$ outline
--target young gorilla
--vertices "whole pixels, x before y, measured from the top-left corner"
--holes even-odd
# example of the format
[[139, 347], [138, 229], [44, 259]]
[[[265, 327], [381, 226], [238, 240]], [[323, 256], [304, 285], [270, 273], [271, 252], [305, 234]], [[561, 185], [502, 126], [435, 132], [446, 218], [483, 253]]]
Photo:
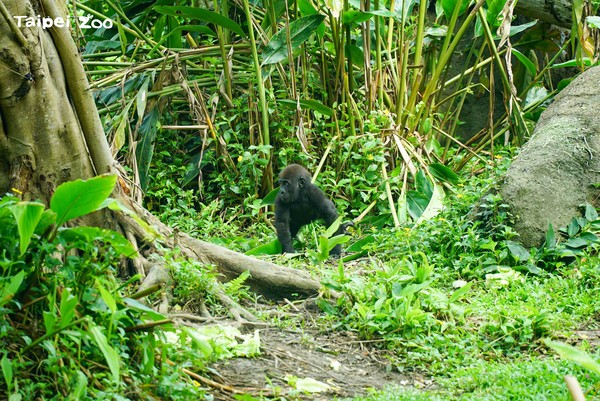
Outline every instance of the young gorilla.
[[[301, 227], [321, 218], [328, 227], [337, 219], [338, 214], [334, 205], [317, 186], [311, 183], [311, 175], [305, 168], [297, 164], [291, 164], [281, 171], [279, 177], [280, 189], [275, 201], [275, 226], [278, 238], [282, 246], [283, 253], [295, 253], [292, 243], [292, 240], [296, 235]], [[330, 251], [330, 255], [339, 255], [342, 247], [338, 244]], [[344, 233], [346, 227], [352, 223], [341, 224], [335, 235]]]

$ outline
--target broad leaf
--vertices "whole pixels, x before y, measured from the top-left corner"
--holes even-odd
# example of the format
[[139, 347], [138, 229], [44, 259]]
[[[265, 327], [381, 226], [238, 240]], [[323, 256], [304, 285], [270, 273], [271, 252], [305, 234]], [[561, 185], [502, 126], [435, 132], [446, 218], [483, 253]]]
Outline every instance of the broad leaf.
[[530, 252], [521, 245], [513, 241], [508, 240], [507, 239], [506, 244], [513, 257], [514, 257], [517, 262], [523, 261], [527, 261], [530, 257]]
[[58, 186], [50, 202], [50, 209], [56, 213], [56, 224], [59, 226], [70, 220], [90, 213], [98, 209], [104, 200], [110, 195], [114, 188], [117, 179], [116, 175], [102, 175], [86, 180], [77, 180], [64, 183]]
[[20, 250], [22, 256], [29, 246], [31, 239], [37, 225], [40, 220], [45, 208], [43, 204], [35, 202], [19, 202], [19, 203], [9, 208], [16, 220], [20, 239]]
[[428, 203], [426, 208], [417, 220], [417, 224], [430, 219], [438, 215], [440, 211], [443, 210], [443, 202], [445, 195], [443, 188], [439, 185], [434, 185], [432, 195]]
[[59, 235], [69, 241], [74, 242], [78, 240], [84, 240], [85, 242], [92, 243], [95, 241], [101, 241], [113, 247], [116, 251], [125, 256], [130, 258], [134, 258], [138, 256], [136, 249], [133, 246], [124, 236], [119, 233], [112, 230], [97, 227], [81, 226], [59, 230]]
[[364, 22], [370, 19], [375, 16], [388, 17], [394, 17], [396, 13], [386, 10], [363, 11], [353, 10], [349, 10], [344, 13], [343, 18], [343, 24], [356, 24]]
[[[293, 22], [289, 25], [290, 37], [292, 52], [296, 49], [309, 38], [323, 21], [325, 17], [320, 14], [314, 14], [299, 19]], [[287, 35], [285, 27], [272, 37], [268, 44], [264, 47], [262, 55], [263, 59], [263, 65], [273, 64], [285, 60], [288, 56]]]
[[0, 307], [1, 307], [13, 299], [13, 298], [19, 289], [25, 277], [25, 271], [21, 270], [15, 275], [11, 278], [8, 284], [4, 283], [4, 284], [0, 290]]
[[407, 200], [408, 212], [412, 219], [416, 221], [423, 213], [426, 209], [429, 203], [430, 199], [425, 196], [419, 192], [412, 190], [407, 192], [406, 199]]
[[433, 163], [428, 166], [428, 169], [433, 176], [441, 181], [449, 182], [456, 185], [459, 181], [459, 176], [453, 171], [448, 167], [442, 164], [438, 163]]
[[470, 1], [468, 0], [443, 0], [441, 2], [444, 14], [449, 21], [458, 6], [459, 9], [458, 12], [458, 16], [462, 15], [466, 10]]
[[269, 205], [273, 205], [275, 202], [276, 197], [279, 191], [279, 188], [275, 188], [264, 197], [261, 202], [261, 207], [264, 206]]

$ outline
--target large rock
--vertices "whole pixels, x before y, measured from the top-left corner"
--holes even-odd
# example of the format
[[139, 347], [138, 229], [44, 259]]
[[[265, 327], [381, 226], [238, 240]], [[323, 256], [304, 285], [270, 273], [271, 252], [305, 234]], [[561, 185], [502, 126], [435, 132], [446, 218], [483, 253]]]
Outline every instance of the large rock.
[[510, 206], [516, 221], [514, 228], [520, 235], [521, 242], [526, 246], [538, 246], [543, 243], [549, 222], [556, 229], [565, 226], [575, 214], [580, 216], [578, 206], [585, 202], [597, 203], [598, 190], [592, 185], [600, 182], [600, 67], [595, 67], [583, 73], [565, 88], [545, 111], [537, 124], [532, 137], [524, 147], [509, 169], [501, 186], [500, 192], [503, 198]]

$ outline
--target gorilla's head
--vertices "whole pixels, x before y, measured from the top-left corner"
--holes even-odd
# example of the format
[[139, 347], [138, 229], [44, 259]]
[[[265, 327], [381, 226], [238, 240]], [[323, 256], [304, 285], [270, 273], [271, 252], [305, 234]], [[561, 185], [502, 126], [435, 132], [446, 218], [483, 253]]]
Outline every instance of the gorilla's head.
[[279, 175], [279, 179], [280, 189], [278, 195], [279, 199], [284, 203], [295, 203], [299, 195], [308, 182], [310, 184], [311, 177], [309, 172], [301, 166], [297, 164], [293, 164], [286, 167]]

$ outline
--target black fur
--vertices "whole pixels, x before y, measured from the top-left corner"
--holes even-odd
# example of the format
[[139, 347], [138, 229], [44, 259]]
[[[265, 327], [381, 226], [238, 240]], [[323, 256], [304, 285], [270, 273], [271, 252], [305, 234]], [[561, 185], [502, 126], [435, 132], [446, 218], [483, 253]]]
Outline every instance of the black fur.
[[[301, 227], [321, 218], [328, 227], [337, 219], [338, 214], [334, 204], [318, 187], [311, 183], [311, 175], [305, 168], [297, 164], [293, 164], [286, 167], [279, 175], [280, 190], [275, 201], [275, 227], [277, 231], [277, 236], [282, 245], [283, 253], [295, 253], [291, 240], [296, 236]], [[346, 227], [353, 223], [346, 223], [341, 224], [335, 235], [344, 233]], [[336, 245], [331, 251], [331, 255], [339, 255], [341, 251], [340, 245]]]

